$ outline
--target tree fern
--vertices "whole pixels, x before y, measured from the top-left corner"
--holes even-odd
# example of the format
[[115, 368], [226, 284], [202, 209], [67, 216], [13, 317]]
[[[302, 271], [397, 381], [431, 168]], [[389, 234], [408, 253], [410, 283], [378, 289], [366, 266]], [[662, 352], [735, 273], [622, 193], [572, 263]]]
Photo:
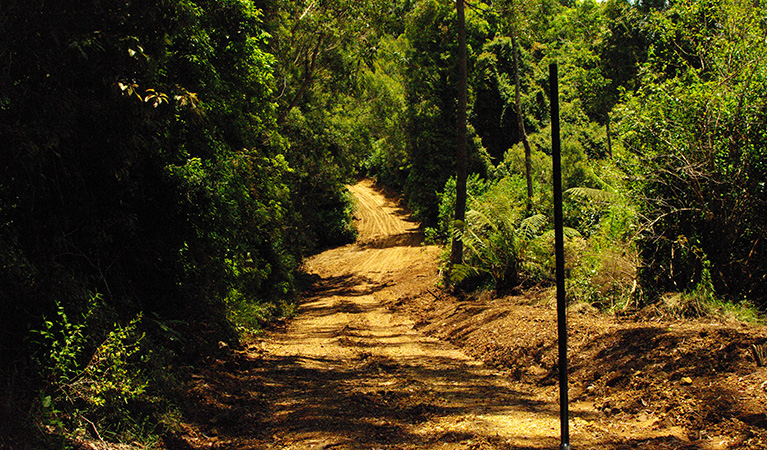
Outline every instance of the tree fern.
[[476, 276], [489, 276], [497, 288], [511, 287], [519, 283], [520, 263], [523, 259], [528, 242], [540, 234], [547, 221], [547, 217], [541, 214], [524, 217], [524, 205], [519, 205], [512, 201], [505, 193], [491, 190], [480, 198], [470, 197], [470, 209], [466, 212], [466, 222], [456, 222], [454, 226], [454, 236], [461, 238], [465, 249], [464, 263], [454, 267], [450, 280], [455, 284]]
[[[581, 237], [581, 233], [576, 229], [569, 227], [563, 227], [563, 234], [565, 238], [571, 239], [577, 237]], [[542, 238], [546, 238], [553, 239], [555, 231], [553, 229], [547, 231], [540, 236]]]
[[476, 267], [465, 264], [458, 264], [454, 265], [450, 274], [450, 282], [453, 284], [458, 284], [466, 280], [480, 275], [481, 274]]

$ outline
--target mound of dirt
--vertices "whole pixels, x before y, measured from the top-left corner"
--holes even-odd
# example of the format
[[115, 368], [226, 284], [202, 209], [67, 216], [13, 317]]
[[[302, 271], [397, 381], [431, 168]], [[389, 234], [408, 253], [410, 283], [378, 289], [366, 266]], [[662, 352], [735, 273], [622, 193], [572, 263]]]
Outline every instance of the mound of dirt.
[[[569, 313], [568, 325], [570, 396], [575, 410], [591, 409], [595, 414], [582, 421], [576, 413], [573, 426], [604, 433], [614, 442], [641, 443], [643, 448], [690, 448], [767, 448], [767, 368], [757, 366], [750, 348], [767, 342], [767, 330], [762, 326], [695, 320], [674, 321], [646, 320], [636, 317], [618, 317], [588, 313]], [[453, 343], [473, 357], [497, 368], [516, 381], [528, 384], [553, 399], [558, 396], [558, 375], [556, 311], [552, 292], [542, 292], [494, 299], [491, 292], [460, 298], [443, 293], [439, 297], [407, 296], [389, 303], [390, 308], [408, 314], [416, 323], [416, 328], [428, 335]]]

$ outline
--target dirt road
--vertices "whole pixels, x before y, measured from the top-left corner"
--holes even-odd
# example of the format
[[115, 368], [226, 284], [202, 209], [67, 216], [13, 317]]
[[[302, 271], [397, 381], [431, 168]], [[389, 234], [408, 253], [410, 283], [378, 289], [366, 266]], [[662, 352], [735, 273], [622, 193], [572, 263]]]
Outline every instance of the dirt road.
[[275, 389], [274, 409], [269, 420], [274, 433], [267, 448], [302, 449], [336, 448], [341, 449], [482, 448], [489, 443], [514, 444], [514, 448], [555, 448], [557, 441], [557, 412], [554, 405], [541, 403], [506, 383], [503, 374], [472, 359], [451, 344], [428, 337], [416, 330], [413, 322], [404, 315], [392, 312], [387, 306], [392, 300], [408, 296], [428, 296], [437, 281], [437, 261], [440, 250], [432, 246], [422, 246], [417, 227], [400, 208], [374, 190], [370, 182], [362, 182], [351, 188], [358, 202], [357, 210], [359, 238], [356, 244], [327, 251], [307, 261], [306, 270], [321, 277], [315, 294], [302, 304], [297, 318], [285, 333], [263, 342], [262, 350], [271, 358], [282, 362], [283, 384]]
[[[448, 299], [436, 290], [439, 248], [424, 245], [417, 226], [404, 211], [374, 188], [369, 180], [350, 187], [358, 202], [359, 240], [354, 244], [326, 251], [306, 261], [306, 269], [315, 279], [314, 289], [306, 294], [296, 317], [281, 329], [215, 363], [198, 375], [191, 393], [198, 399], [191, 419], [168, 448], [283, 449], [554, 449], [559, 447], [559, 413], [553, 360], [555, 312], [548, 306], [509, 305], [507, 299]], [[659, 405], [648, 405], [649, 386], [638, 396], [636, 415], [609, 395], [617, 385], [621, 393], [631, 391], [618, 375], [643, 381], [647, 376], [632, 365], [624, 375], [620, 353], [600, 346], [621, 331], [612, 321], [596, 325], [580, 317], [577, 327], [586, 330], [574, 340], [592, 360], [575, 358], [576, 378], [571, 396], [579, 400], [572, 404], [572, 437], [577, 449], [669, 448], [726, 449], [728, 440], [691, 440], [686, 429]], [[646, 333], [649, 327], [640, 327], [649, 341], [664, 333]], [[472, 345], [460, 344], [473, 332]], [[604, 368], [593, 365], [601, 357]], [[615, 348], [631, 350], [625, 343]]]

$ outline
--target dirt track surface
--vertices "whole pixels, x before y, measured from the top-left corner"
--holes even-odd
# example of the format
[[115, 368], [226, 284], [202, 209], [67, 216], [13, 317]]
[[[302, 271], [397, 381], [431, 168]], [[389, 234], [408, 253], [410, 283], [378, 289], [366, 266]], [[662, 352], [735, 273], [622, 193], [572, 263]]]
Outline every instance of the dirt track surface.
[[[555, 311], [545, 295], [497, 299], [489, 295], [461, 299], [437, 291], [439, 248], [422, 245], [417, 223], [366, 180], [350, 188], [358, 201], [358, 242], [324, 252], [306, 261], [306, 270], [315, 278], [314, 288], [306, 293], [296, 318], [241, 351], [230, 351], [194, 377], [189, 395], [194, 401], [183, 430], [166, 440], [167, 448], [176, 449], [554, 449], [559, 447], [559, 416], [556, 365]], [[767, 340], [764, 329], [701, 323], [628, 322], [593, 314], [577, 314], [572, 318], [571, 431], [574, 449], [684, 449], [767, 448], [766, 371], [748, 359], [748, 345]]]
[[271, 448], [312, 449], [321, 448], [358, 449], [479, 448], [490, 440], [502, 445], [512, 442], [519, 448], [551, 448], [556, 446], [557, 411], [554, 404], [541, 403], [508, 383], [502, 373], [469, 357], [454, 345], [425, 335], [415, 329], [415, 323], [405, 315], [391, 311], [386, 305], [407, 296], [430, 296], [436, 291], [438, 247], [422, 246], [417, 227], [397, 205], [374, 190], [368, 181], [350, 187], [358, 202], [357, 214], [359, 238], [356, 244], [327, 251], [307, 261], [306, 270], [321, 277], [312, 296], [302, 304], [299, 315], [285, 334], [275, 335], [261, 345], [267, 357], [285, 361], [285, 378], [293, 389], [282, 389], [277, 402], [282, 406], [272, 416], [275, 431]]

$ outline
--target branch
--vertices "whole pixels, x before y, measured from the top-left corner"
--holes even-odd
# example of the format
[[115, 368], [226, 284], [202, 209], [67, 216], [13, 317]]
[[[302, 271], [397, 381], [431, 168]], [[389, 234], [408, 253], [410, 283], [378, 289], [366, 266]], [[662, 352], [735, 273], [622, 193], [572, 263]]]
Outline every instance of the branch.
[[314, 0], [304, 11], [298, 19], [298, 21], [301, 21], [306, 14], [314, 7], [315, 3]]
[[295, 107], [302, 96], [311, 83], [316, 68], [316, 64], [318, 57], [321, 52], [321, 46], [325, 36], [321, 34], [318, 39], [310, 59], [305, 60], [305, 67], [303, 80], [298, 90], [285, 110], [281, 113], [277, 119], [277, 126], [281, 125], [285, 120], [290, 111]]

